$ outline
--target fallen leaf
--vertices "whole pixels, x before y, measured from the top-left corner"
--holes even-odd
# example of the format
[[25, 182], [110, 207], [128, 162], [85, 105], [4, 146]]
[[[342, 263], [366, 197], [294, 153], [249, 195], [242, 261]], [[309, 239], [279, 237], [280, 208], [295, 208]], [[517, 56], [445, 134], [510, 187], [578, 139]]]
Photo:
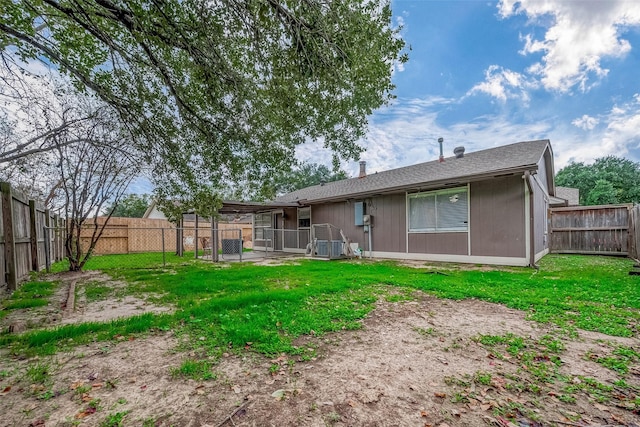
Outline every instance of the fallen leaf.
[[233, 386], [233, 389], [234, 393], [239, 394], [241, 393], [241, 388], [238, 386]]
[[93, 385], [92, 383], [92, 388], [100, 388], [104, 385], [101, 383], [94, 383]]
[[6, 395], [9, 391], [10, 393], [11, 387], [12, 386], [8, 386], [4, 388], [2, 392], [0, 392], [0, 395]]
[[357, 406], [356, 402], [355, 402], [351, 400], [349, 400], [348, 403], [348, 405], [352, 407], [356, 407]]
[[602, 411], [610, 412], [610, 408], [604, 405], [597, 403], [594, 402], [593, 405], [596, 408]]
[[143, 385], [139, 388], [142, 390], [146, 390], [147, 389], [147, 385]]
[[435, 397], [442, 398], [446, 398], [446, 393], [439, 392], [435, 392], [434, 395]]
[[285, 391], [282, 389], [280, 389], [275, 391], [270, 395], [273, 397], [280, 400], [281, 399], [284, 397]]
[[87, 393], [83, 393], [81, 397], [81, 401], [86, 403], [92, 400], [92, 397]]
[[481, 404], [480, 407], [483, 411], [487, 411], [491, 410], [492, 406], [491, 404]]
[[92, 407], [88, 407], [83, 411], [75, 415], [75, 418], [78, 419], [82, 419], [86, 417], [95, 413], [96, 411], [96, 409]]
[[425, 410], [421, 410], [420, 413], [421, 417], [428, 417], [429, 415], [430, 414], [426, 411]]
[[43, 419], [37, 419], [29, 424], [29, 427], [34, 427], [45, 426], [45, 420]]
[[74, 390], [84, 385], [84, 381], [77, 381], [73, 383], [72, 384], [70, 387], [71, 390]]

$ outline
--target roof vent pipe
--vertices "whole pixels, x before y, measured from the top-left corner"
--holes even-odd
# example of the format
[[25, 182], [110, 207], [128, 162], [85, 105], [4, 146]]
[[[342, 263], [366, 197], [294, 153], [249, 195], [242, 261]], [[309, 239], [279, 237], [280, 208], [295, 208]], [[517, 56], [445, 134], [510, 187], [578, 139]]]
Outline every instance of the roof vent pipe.
[[458, 158], [463, 158], [464, 156], [465, 149], [463, 146], [459, 146], [455, 148], [454, 149], [453, 151], [457, 159]]
[[440, 163], [444, 162], [443, 149], [443, 143], [444, 139], [441, 137], [439, 137], [437, 141], [438, 141], [440, 148], [440, 152], [439, 161]]
[[363, 178], [366, 177], [366, 161], [360, 161], [359, 164], [360, 165], [359, 178]]

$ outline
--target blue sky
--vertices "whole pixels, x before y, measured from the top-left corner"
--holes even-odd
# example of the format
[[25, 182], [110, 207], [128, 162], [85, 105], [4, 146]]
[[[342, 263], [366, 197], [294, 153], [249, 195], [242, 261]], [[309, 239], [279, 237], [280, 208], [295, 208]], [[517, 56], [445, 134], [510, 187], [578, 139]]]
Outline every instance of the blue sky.
[[[467, 0], [392, 0], [395, 25], [402, 25], [401, 33], [409, 48], [409, 62], [394, 69], [395, 99], [391, 106], [382, 108], [371, 117], [368, 136], [360, 143], [368, 150], [361, 155], [370, 173], [438, 158], [438, 137], [444, 137], [445, 156], [451, 155], [454, 147], [464, 145], [468, 152], [525, 140], [550, 139], [554, 152], [557, 171], [572, 161], [592, 162], [597, 157], [614, 155], [640, 162], [640, 1], [597, 0], [493, 1]], [[314, 143], [299, 148], [298, 157], [302, 160], [330, 164], [330, 155]], [[356, 175], [358, 168], [356, 161], [342, 165], [352, 175]]]

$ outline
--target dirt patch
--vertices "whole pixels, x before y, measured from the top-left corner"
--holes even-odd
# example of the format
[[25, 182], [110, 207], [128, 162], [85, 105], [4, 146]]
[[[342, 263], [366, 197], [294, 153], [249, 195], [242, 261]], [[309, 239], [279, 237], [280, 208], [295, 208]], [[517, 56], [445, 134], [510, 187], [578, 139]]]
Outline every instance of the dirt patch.
[[[52, 372], [53, 385], [47, 389], [35, 387], [17, 373], [45, 360], [17, 361], [3, 355], [0, 359], [0, 402], [3, 414], [0, 425], [98, 426], [119, 414], [127, 426], [351, 426], [506, 426], [573, 425], [578, 426], [633, 425], [638, 423], [638, 415], [611, 402], [599, 402], [587, 393], [575, 394], [575, 403], [561, 400], [563, 384], [548, 384], [538, 393], [509, 387], [512, 378], [528, 376], [516, 358], [497, 358], [478, 342], [477, 336], [513, 334], [533, 341], [557, 330], [526, 320], [524, 313], [498, 305], [475, 300], [453, 301], [438, 299], [418, 293], [417, 300], [398, 303], [380, 302], [364, 321], [362, 329], [299, 339], [296, 345], [318, 345], [318, 359], [304, 362], [284, 356], [272, 360], [256, 354], [226, 355], [214, 367], [216, 379], [205, 381], [186, 380], [172, 377], [171, 369], [198, 355], [174, 352], [179, 340], [169, 332], [117, 343], [93, 343], [68, 354], [59, 354], [48, 362]], [[560, 354], [562, 375], [588, 377], [610, 387], [618, 376], [586, 356], [589, 352], [606, 353], [614, 342], [638, 349], [638, 339], [621, 339], [590, 332], [581, 332], [577, 338], [562, 337], [565, 348]], [[640, 377], [632, 372], [625, 378], [628, 384], [640, 388]], [[486, 383], [470, 380], [480, 372], [492, 376]], [[516, 424], [505, 421], [509, 416], [520, 419]]]
[[[12, 310], [0, 323], [0, 329], [5, 330], [19, 325], [19, 329], [29, 329], [55, 326], [73, 323], [100, 322], [121, 318], [125, 318], [146, 313], [168, 313], [173, 311], [172, 307], [155, 305], [141, 298], [126, 294], [126, 282], [118, 281], [105, 274], [94, 271], [86, 272], [67, 272], [53, 275], [45, 276], [45, 280], [56, 281], [60, 283], [46, 306], [36, 308], [20, 310]], [[106, 297], [94, 300], [87, 298], [87, 289], [91, 286], [100, 286], [106, 290]]]

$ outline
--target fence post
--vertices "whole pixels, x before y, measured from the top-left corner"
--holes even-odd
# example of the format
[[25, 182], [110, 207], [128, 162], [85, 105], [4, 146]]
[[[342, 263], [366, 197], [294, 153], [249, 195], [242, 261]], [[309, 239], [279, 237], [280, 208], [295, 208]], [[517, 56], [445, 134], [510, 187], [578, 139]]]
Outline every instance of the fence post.
[[37, 233], [36, 222], [36, 204], [35, 200], [29, 200], [29, 214], [30, 236], [31, 258], [31, 267], [32, 271], [39, 272], [38, 251]]
[[166, 258], [165, 243], [165, 239], [164, 226], [161, 230], [162, 249], [163, 259], [163, 267], [166, 266]]
[[212, 218], [212, 223], [214, 227], [214, 233], [212, 237], [212, 256], [213, 262], [218, 262], [219, 260], [218, 250], [219, 238], [219, 234], [218, 219], [216, 218]]
[[13, 210], [12, 206], [13, 202], [11, 188], [10, 184], [6, 182], [0, 182], [0, 189], [2, 201], [2, 212], [4, 236], [5, 263], [6, 267], [5, 273], [7, 286], [10, 291], [17, 290], [16, 252], [15, 254], [15, 242], [13, 226]]

